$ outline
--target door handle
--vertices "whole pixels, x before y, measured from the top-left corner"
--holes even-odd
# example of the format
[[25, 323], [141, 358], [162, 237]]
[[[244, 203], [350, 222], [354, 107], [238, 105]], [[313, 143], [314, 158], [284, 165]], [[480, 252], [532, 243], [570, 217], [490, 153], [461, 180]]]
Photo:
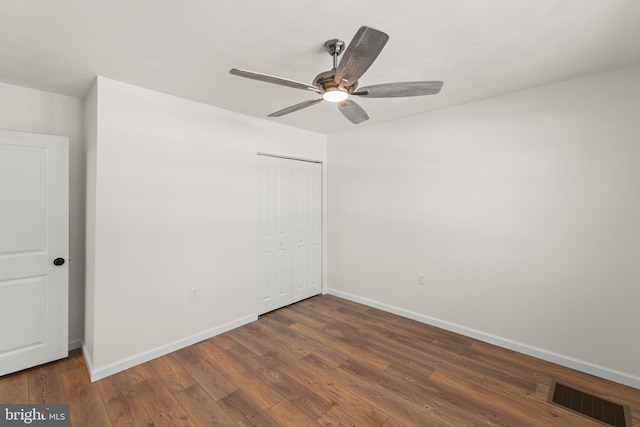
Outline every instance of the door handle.
[[61, 266], [65, 263], [65, 259], [63, 258], [56, 258], [53, 262], [53, 264], [57, 266]]

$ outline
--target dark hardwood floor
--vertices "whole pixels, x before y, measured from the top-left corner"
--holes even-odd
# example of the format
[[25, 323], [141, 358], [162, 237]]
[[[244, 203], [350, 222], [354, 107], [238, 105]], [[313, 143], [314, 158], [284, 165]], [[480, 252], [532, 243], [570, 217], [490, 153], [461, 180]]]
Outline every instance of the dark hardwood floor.
[[255, 322], [91, 384], [81, 353], [75, 350], [69, 358], [0, 378], [0, 403], [69, 403], [71, 426], [281, 426], [466, 426], [489, 425], [532, 426], [600, 426], [604, 425], [546, 402], [552, 379], [631, 407], [634, 427], [640, 427], [640, 390], [627, 387], [335, 297], [326, 295], [313, 298], [263, 316]]

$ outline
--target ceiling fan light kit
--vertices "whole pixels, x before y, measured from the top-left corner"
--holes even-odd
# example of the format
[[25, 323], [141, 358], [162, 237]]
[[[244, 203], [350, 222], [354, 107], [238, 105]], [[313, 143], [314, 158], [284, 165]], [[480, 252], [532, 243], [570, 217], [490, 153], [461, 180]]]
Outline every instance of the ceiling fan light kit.
[[[324, 43], [325, 50], [333, 57], [333, 67], [330, 71], [322, 72], [315, 77], [311, 85], [288, 79], [236, 68], [230, 69], [230, 74], [242, 77], [313, 92], [320, 95], [321, 97], [294, 105], [273, 113], [268, 117], [277, 117], [309, 107], [323, 100], [336, 103], [340, 112], [349, 120], [355, 124], [368, 120], [368, 114], [354, 101], [349, 97], [354, 96], [377, 98], [420, 96], [437, 94], [443, 86], [443, 82], [435, 81], [400, 82], [374, 85], [358, 89], [358, 81], [376, 59], [388, 41], [389, 36], [385, 33], [363, 25], [358, 31], [346, 49], [344, 41], [337, 39], [330, 40]], [[338, 56], [343, 55], [338, 64]]]
[[340, 88], [330, 89], [325, 90], [322, 94], [322, 98], [327, 101], [335, 103], [340, 102], [345, 100], [349, 97], [349, 93], [344, 89]]

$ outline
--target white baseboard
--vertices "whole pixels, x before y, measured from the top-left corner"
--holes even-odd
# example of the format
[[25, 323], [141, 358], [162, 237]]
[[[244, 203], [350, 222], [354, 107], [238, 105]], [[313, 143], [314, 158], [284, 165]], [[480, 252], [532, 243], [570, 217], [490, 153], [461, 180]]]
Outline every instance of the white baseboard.
[[93, 363], [85, 346], [83, 344], [83, 353], [90, 376], [92, 382], [94, 382], [164, 355], [207, 339], [252, 322], [258, 319], [257, 314], [252, 314], [225, 324], [219, 326], [161, 346], [127, 358], [97, 369], [94, 369]]
[[[82, 351], [86, 366], [89, 373], [90, 377], [92, 377], [93, 367], [93, 361], [90, 356], [90, 354], [84, 342], [82, 344]], [[94, 382], [93, 378], [91, 381]]]
[[68, 342], [68, 349], [69, 351], [83, 347], [82, 346], [82, 340], [78, 338], [79, 339], [72, 340]]
[[529, 345], [442, 320], [369, 299], [332, 289], [327, 289], [326, 293], [401, 316], [482, 341], [560, 365], [635, 388], [640, 390], [640, 377], [612, 369]]

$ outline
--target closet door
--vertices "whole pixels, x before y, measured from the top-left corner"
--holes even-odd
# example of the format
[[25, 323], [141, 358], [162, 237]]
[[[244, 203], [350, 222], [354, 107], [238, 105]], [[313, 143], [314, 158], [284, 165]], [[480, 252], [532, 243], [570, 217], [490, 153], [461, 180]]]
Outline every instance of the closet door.
[[292, 161], [293, 180], [292, 185], [293, 229], [292, 236], [293, 258], [293, 302], [298, 301], [320, 293], [321, 289], [321, 265], [322, 261], [321, 242], [321, 164], [317, 163], [297, 161]]
[[258, 245], [257, 274], [258, 314], [262, 314], [320, 293], [322, 256], [321, 243], [321, 164], [260, 155], [258, 163]]
[[292, 268], [291, 241], [291, 186], [291, 169], [289, 160], [275, 157], [259, 156], [258, 216], [260, 221], [258, 227], [258, 313], [261, 314], [292, 303], [292, 279], [291, 272]]

